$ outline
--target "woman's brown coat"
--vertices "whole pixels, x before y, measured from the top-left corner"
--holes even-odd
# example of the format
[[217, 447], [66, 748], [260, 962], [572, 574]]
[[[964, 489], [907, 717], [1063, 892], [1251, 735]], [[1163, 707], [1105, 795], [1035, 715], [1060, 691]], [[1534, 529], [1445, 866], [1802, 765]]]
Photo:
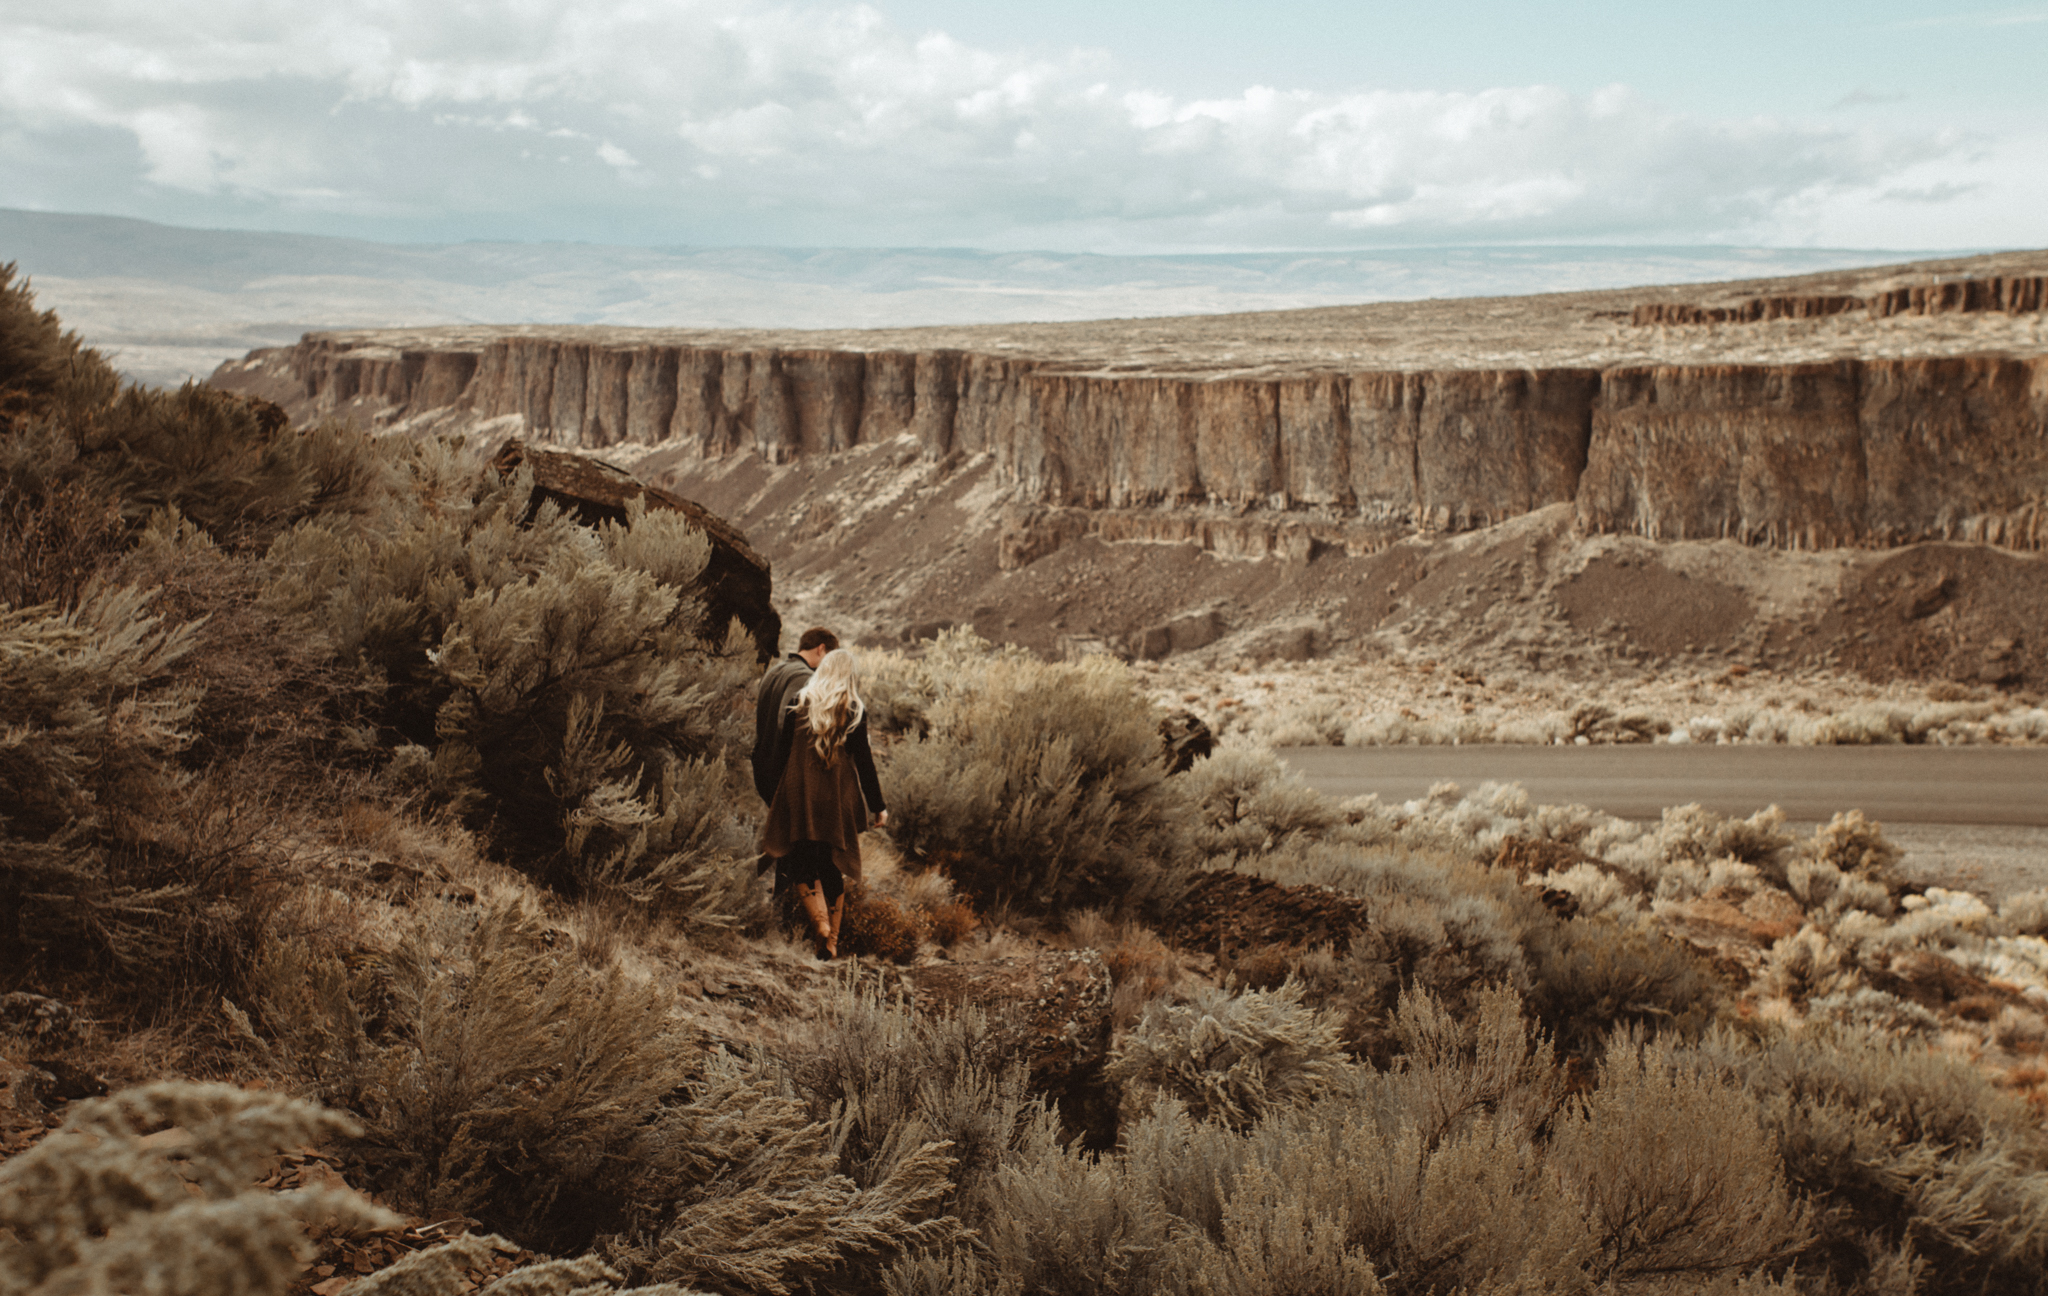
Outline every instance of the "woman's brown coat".
[[819, 755], [810, 730], [799, 712], [793, 712], [786, 723], [794, 726], [787, 745], [790, 754], [773, 796], [758, 847], [764, 855], [781, 857], [798, 841], [818, 841], [830, 847], [834, 863], [847, 879], [859, 881], [862, 868], [858, 839], [869, 823], [869, 812], [883, 809], [864, 718], [855, 724], [841, 749], [829, 760]]

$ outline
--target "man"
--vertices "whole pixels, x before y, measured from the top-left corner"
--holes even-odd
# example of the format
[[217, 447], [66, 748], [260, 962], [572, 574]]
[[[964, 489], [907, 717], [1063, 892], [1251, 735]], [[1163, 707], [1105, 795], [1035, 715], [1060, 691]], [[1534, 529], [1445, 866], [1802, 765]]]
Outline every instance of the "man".
[[784, 741], [782, 719], [825, 655], [840, 646], [835, 633], [821, 626], [804, 630], [796, 652], [771, 664], [764, 673], [757, 696], [757, 729], [751, 760], [756, 788], [764, 803], [772, 803], [789, 754]]

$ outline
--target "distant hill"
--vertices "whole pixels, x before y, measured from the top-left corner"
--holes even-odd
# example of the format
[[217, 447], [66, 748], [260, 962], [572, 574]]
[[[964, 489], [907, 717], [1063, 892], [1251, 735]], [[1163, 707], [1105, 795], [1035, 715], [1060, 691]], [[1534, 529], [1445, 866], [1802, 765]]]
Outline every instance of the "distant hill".
[[164, 384], [206, 376], [223, 360], [318, 329], [468, 323], [553, 323], [675, 327], [862, 328], [1141, 317], [1756, 278], [1897, 261], [1938, 252], [1700, 247], [1502, 247], [1136, 257], [950, 249], [642, 248], [563, 243], [396, 244], [266, 232], [187, 229], [122, 218], [0, 209], [0, 261], [16, 261], [34, 281], [38, 297], [137, 380]]

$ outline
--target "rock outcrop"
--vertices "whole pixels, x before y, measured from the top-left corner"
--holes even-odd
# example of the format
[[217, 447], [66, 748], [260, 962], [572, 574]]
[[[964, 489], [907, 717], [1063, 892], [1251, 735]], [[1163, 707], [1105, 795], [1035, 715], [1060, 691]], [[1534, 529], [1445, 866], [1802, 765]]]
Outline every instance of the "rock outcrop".
[[1007, 505], [998, 564], [1012, 572], [1082, 540], [1190, 545], [1218, 557], [1304, 561], [1332, 548], [1357, 558], [1417, 532], [1456, 532], [1567, 505], [1581, 530], [1669, 538], [1730, 538], [1792, 550], [1966, 540], [2035, 552], [2048, 546], [2048, 253], [1998, 256], [1725, 285], [1045, 326], [802, 333], [523, 327], [316, 334], [220, 368], [214, 384], [284, 403], [298, 419], [338, 416], [393, 430], [454, 430], [579, 450], [655, 452], [675, 478], [740, 456], [774, 468], [902, 441], [929, 465], [983, 464]]
[[1789, 547], [1890, 546], [1931, 539], [1965, 539], [2036, 551], [2048, 543], [2048, 360], [1991, 355], [1770, 366], [1676, 366], [1612, 371], [1602, 376], [1601, 395], [1593, 410], [1586, 469], [1577, 492], [1578, 517], [1587, 528], [1675, 539], [1726, 536]]
[[500, 474], [510, 475], [525, 466], [533, 472], [535, 503], [551, 501], [592, 527], [602, 521], [624, 522], [630, 500], [644, 499], [648, 508], [681, 512], [709, 540], [711, 551], [702, 579], [704, 605], [700, 630], [715, 643], [722, 640], [729, 621], [738, 620], [754, 639], [759, 656], [766, 662], [779, 652], [780, 618], [772, 603], [772, 576], [769, 562], [755, 551], [736, 527], [698, 503], [642, 482], [623, 470], [585, 455], [536, 449], [516, 440], [507, 443], [491, 460]]

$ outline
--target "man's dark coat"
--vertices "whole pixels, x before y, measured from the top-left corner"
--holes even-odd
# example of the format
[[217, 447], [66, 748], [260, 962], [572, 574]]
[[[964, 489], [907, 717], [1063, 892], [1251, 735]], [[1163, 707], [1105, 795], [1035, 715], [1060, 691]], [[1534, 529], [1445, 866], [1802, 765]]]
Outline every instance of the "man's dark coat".
[[798, 694], [811, 678], [814, 670], [800, 655], [794, 653], [769, 665], [763, 675], [757, 696], [756, 737], [751, 756], [752, 770], [757, 791], [764, 802], [771, 803], [789, 757], [790, 737], [784, 722]]

